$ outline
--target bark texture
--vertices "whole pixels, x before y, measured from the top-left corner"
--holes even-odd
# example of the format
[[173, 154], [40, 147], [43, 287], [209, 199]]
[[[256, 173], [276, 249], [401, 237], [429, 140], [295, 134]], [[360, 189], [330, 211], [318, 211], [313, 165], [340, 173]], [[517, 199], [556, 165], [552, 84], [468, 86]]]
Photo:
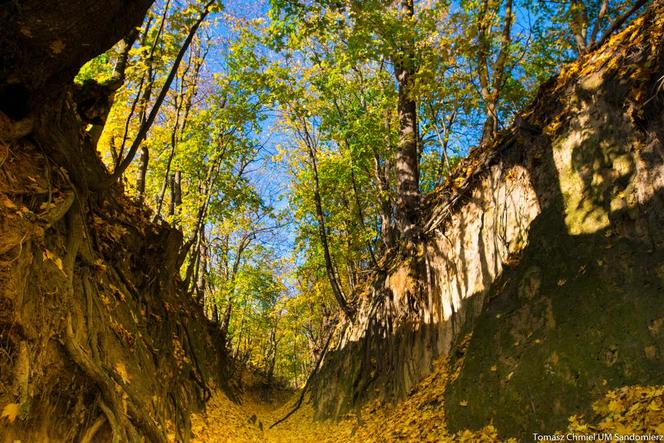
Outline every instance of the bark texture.
[[[399, 138], [396, 155], [397, 207], [397, 221], [400, 233], [404, 239], [411, 241], [417, 238], [420, 210], [419, 165], [417, 105], [414, 95], [415, 68], [414, 41], [412, 37], [408, 37], [402, 44], [398, 55], [394, 60], [394, 69], [398, 87]], [[399, 5], [399, 13], [406, 26], [412, 23], [414, 15], [414, 5], [412, 0], [400, 0]]]

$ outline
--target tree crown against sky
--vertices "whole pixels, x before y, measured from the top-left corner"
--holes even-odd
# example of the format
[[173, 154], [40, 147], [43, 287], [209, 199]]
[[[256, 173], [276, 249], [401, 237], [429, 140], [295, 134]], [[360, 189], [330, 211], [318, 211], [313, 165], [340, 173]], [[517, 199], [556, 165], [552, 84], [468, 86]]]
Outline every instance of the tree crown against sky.
[[103, 129], [91, 121], [88, 130], [107, 166], [122, 181], [128, 193], [151, 207], [155, 219], [161, 218], [182, 229], [188, 253], [180, 274], [192, 295], [205, 305], [207, 314], [220, 326], [234, 355], [276, 377], [301, 384], [323, 346], [334, 318], [353, 315], [353, 305], [367, 276], [380, 267], [381, 257], [403, 238], [399, 217], [404, 205], [413, 205], [411, 217], [417, 218], [418, 203], [406, 203], [402, 171], [405, 164], [424, 195], [443, 182], [456, 163], [478, 144], [490, 142], [531, 98], [538, 84], [550, 77], [563, 62], [582, 56], [605, 36], [637, 3], [614, 1], [483, 0], [463, 1], [305, 1], [281, 0], [221, 3], [192, 0], [157, 0], [140, 28], [105, 54], [91, 61], [80, 71], [77, 82], [109, 84], [120, 76], [125, 84], [115, 92]]

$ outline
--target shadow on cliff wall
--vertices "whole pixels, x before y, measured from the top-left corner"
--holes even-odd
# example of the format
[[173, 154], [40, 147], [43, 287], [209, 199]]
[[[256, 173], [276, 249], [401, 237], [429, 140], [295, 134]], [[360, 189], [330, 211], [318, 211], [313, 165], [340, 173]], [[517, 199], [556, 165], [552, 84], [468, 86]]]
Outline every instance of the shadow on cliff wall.
[[491, 288], [482, 314], [473, 324], [471, 341], [464, 356], [452, 354], [452, 364], [462, 366], [459, 375], [448, 387], [445, 406], [450, 430], [478, 429], [492, 422], [502, 435], [531, 438], [533, 432], [546, 433], [565, 429], [569, 416], [591, 412], [590, 404], [610, 389], [633, 384], [664, 384], [664, 246], [664, 189], [657, 190], [645, 201], [637, 201], [654, 188], [655, 175], [661, 174], [664, 159], [661, 100], [652, 100], [633, 121], [624, 111], [627, 91], [618, 78], [604, 79], [604, 92], [601, 96], [577, 90], [577, 98], [591, 111], [589, 119], [595, 123], [582, 125], [578, 114], [567, 123], [567, 139], [573, 138], [570, 162], [565, 165], [555, 147], [545, 150], [543, 170], [558, 171], [558, 176], [533, 180], [533, 186], [544, 209], [531, 226], [529, 244], [515, 264], [504, 272]]
[[[390, 291], [380, 294], [384, 276], [373, 285], [378, 290], [363, 338], [329, 354], [312, 395], [319, 417], [337, 416], [375, 397], [398, 401], [418, 380], [430, 372], [433, 359], [448, 352], [453, 366], [461, 370], [449, 387], [446, 406], [450, 429], [477, 428], [493, 422], [503, 435], [530, 436], [529, 432], [564, 430], [568, 416], [588, 411], [592, 400], [611, 388], [636, 383], [664, 383], [661, 371], [664, 348], [664, 195], [661, 176], [664, 163], [662, 101], [656, 97], [646, 103], [636, 103], [628, 96], [638, 87], [654, 95], [663, 62], [659, 55], [648, 80], [636, 84], [618, 74], [581, 79], [563, 91], [555, 90], [555, 80], [541, 90], [533, 105], [526, 130], [516, 126], [496, 149], [502, 150], [497, 160], [503, 172], [520, 165], [530, 172], [530, 182], [542, 210], [529, 227], [529, 244], [518, 257], [509, 257], [504, 270], [489, 287], [462, 300], [447, 321], [428, 323], [396, 316], [390, 305], [395, 296]], [[458, 274], [454, 279], [437, 274], [426, 277], [432, 284], [428, 291], [421, 291], [412, 306], [442, 309], [434, 294], [441, 294], [441, 284], [457, 285], [459, 295], [468, 284], [468, 269], [461, 249], [460, 264], [449, 262], [446, 267]], [[484, 281], [492, 281], [490, 269], [500, 269], [480, 237], [480, 270]], [[629, 50], [629, 62], [639, 65], [649, 58], [653, 46], [646, 45]], [[414, 280], [430, 270], [417, 264], [410, 269]], [[559, 130], [547, 136], [542, 129], [558, 118]], [[460, 347], [461, 339], [472, 332], [469, 348]], [[490, 237], [505, 242], [505, 233], [497, 231]], [[438, 249], [432, 253], [445, 258], [445, 251]], [[464, 236], [468, 221], [458, 228]]]

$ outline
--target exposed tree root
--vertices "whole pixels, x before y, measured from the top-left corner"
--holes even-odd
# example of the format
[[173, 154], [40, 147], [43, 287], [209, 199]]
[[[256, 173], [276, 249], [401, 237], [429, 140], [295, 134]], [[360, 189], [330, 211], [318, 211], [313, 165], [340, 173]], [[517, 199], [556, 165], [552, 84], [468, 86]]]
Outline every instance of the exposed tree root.
[[106, 415], [113, 430], [114, 440], [119, 433], [123, 433], [124, 423], [121, 424], [115, 418], [123, 415], [114, 413], [121, 411], [120, 402], [115, 392], [114, 382], [105, 373], [82, 348], [76, 339], [73, 331], [72, 324], [71, 315], [68, 315], [66, 319], [64, 345], [71, 358], [98, 386], [102, 393], [102, 397], [111, 405], [108, 407], [99, 403], [100, 407]]
[[85, 432], [81, 438], [80, 443], [89, 443], [93, 442], [94, 437], [102, 426], [108, 421], [106, 416], [102, 413]]

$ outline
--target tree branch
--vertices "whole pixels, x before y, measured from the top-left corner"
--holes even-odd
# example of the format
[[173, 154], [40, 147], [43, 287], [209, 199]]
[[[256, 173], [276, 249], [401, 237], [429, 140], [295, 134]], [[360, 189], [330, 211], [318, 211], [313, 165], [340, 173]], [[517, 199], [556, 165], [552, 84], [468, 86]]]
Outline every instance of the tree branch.
[[111, 183], [118, 180], [131, 163], [155, 119], [170, 87], [175, 77], [181, 62], [198, 29], [209, 13], [211, 7], [216, 0], [210, 0], [205, 6], [196, 22], [191, 27], [188, 35], [179, 51], [163, 86], [146, 120], [139, 129], [138, 133], [127, 154], [127, 157], [122, 161], [114, 172], [111, 177]]
[[590, 49], [591, 50], [595, 49], [601, 46], [609, 39], [611, 35], [623, 25], [629, 18], [635, 12], [647, 3], [650, 0], [638, 0], [631, 8], [616, 19], [602, 36]]

